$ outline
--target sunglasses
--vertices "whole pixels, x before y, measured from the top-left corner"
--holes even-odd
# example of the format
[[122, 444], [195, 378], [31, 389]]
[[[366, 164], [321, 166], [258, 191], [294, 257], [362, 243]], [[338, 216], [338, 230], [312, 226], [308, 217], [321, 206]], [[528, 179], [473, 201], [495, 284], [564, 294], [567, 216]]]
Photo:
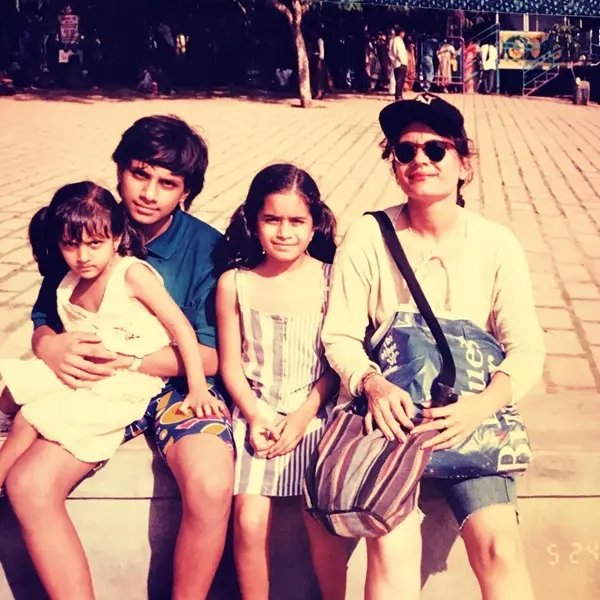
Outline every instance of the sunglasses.
[[431, 140], [422, 144], [404, 141], [396, 144], [393, 150], [394, 156], [399, 163], [404, 164], [409, 164], [415, 159], [418, 149], [422, 149], [429, 160], [436, 163], [443, 160], [448, 150], [457, 148], [453, 143], [440, 140]]

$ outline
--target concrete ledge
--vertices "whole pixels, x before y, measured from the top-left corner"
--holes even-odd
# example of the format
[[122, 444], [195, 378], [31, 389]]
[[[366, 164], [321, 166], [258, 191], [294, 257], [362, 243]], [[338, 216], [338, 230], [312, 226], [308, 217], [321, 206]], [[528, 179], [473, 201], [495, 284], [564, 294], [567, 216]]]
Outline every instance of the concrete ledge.
[[[534, 398], [522, 405], [536, 454], [531, 470], [519, 480], [520, 515], [528, 562], [539, 598], [573, 598], [579, 600], [597, 600], [600, 583], [600, 442], [597, 436], [595, 397]], [[83, 481], [72, 493], [67, 504], [88, 553], [99, 600], [112, 600], [121, 596], [132, 600], [168, 600], [172, 578], [172, 555], [180, 517], [179, 495], [170, 472], [144, 438], [140, 437], [123, 446], [104, 469]], [[452, 516], [444, 503], [434, 497], [422, 500], [422, 507], [427, 515], [424, 521], [423, 600], [446, 600], [450, 589], [458, 591], [462, 600], [474, 600], [480, 597]], [[308, 557], [307, 541], [300, 517], [292, 503], [284, 501], [277, 505], [271, 549], [274, 578], [272, 598], [279, 600], [314, 600], [319, 596]], [[0, 599], [41, 600], [45, 598], [22, 542], [17, 524], [6, 500], [0, 502]], [[235, 600], [239, 598], [229, 543], [210, 596], [210, 600]], [[349, 567], [348, 600], [362, 600], [366, 564], [364, 543], [359, 543], [353, 553]]]
[[[175, 500], [82, 500], [68, 500], [68, 509], [77, 526], [90, 561], [98, 600], [113, 600], [120, 597], [130, 600], [168, 600], [172, 579], [171, 561], [179, 519], [179, 503]], [[520, 503], [520, 516], [528, 561], [538, 598], [571, 598], [579, 600], [597, 600], [600, 587], [600, 524], [595, 516], [600, 512], [600, 498], [523, 499]], [[479, 600], [478, 585], [468, 565], [464, 548], [448, 510], [442, 502], [431, 500], [422, 504], [427, 515], [423, 525], [425, 545], [422, 575], [424, 584], [421, 600], [445, 600], [456, 597], [466, 600]], [[314, 600], [319, 598], [308, 556], [306, 538], [298, 513], [286, 505], [278, 506], [271, 549], [274, 578], [272, 598], [276, 600]], [[7, 504], [0, 505], [0, 597], [4, 600], [46, 600], [22, 542], [16, 522]], [[230, 543], [211, 591], [210, 600], [239, 600]], [[362, 600], [366, 563], [365, 545], [361, 541], [355, 549], [349, 564], [347, 600]], [[456, 590], [456, 595], [448, 596], [448, 590]]]

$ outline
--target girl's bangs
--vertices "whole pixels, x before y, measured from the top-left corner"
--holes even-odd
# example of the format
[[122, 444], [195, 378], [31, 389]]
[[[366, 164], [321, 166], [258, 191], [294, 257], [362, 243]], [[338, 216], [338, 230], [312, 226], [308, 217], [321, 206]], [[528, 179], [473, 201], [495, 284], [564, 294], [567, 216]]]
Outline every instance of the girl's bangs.
[[106, 239], [112, 237], [111, 214], [106, 210], [94, 203], [81, 203], [75, 207], [63, 207], [67, 210], [61, 210], [57, 215], [57, 233], [60, 240], [65, 241], [74, 241], [79, 243], [83, 241], [84, 233], [91, 238]]

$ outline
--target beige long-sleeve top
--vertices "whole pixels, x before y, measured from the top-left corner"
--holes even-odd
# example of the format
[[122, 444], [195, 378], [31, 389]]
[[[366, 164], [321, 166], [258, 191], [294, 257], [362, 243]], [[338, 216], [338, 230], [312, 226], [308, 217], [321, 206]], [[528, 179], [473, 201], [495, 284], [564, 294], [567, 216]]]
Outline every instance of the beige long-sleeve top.
[[[528, 265], [521, 245], [511, 231], [466, 209], [461, 209], [459, 217], [456, 240], [442, 256], [432, 246], [426, 248], [423, 239], [407, 228], [399, 230], [398, 235], [419, 282], [436, 316], [469, 320], [494, 336], [504, 348], [506, 357], [497, 369], [510, 377], [513, 403], [524, 396], [541, 376], [545, 357], [543, 333], [536, 314]], [[407, 287], [383, 241], [378, 225], [373, 217], [363, 216], [350, 227], [336, 255], [329, 307], [322, 336], [328, 361], [340, 377], [344, 387], [352, 396], [357, 395], [361, 378], [369, 368], [378, 366], [371, 362], [364, 348], [365, 338], [402, 305], [416, 308]], [[397, 206], [386, 211], [394, 223], [403, 207]]]

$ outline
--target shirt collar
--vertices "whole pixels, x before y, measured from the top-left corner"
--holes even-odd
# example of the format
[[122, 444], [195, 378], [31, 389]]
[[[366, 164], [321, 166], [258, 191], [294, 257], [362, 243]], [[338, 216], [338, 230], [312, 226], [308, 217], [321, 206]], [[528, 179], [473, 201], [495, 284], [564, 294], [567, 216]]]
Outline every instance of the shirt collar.
[[173, 213], [173, 218], [168, 228], [159, 236], [150, 242], [147, 247], [148, 253], [164, 260], [169, 260], [173, 255], [179, 244], [181, 233], [181, 227], [183, 218], [181, 209], [178, 206]]

